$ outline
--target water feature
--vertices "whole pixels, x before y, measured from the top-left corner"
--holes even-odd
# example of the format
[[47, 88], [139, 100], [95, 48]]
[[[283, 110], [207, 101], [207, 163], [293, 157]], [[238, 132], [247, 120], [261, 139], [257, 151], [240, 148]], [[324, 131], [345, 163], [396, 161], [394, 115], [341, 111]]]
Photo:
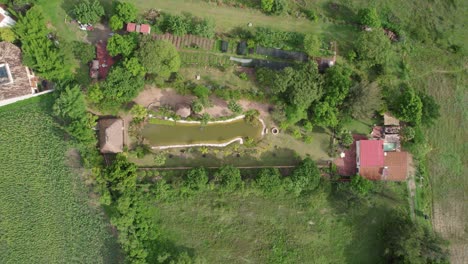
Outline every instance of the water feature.
[[202, 125], [199, 123], [190, 123], [174, 122], [174, 124], [147, 124], [142, 131], [142, 135], [149, 143], [153, 147], [161, 147], [177, 145], [197, 145], [204, 144], [208, 145], [219, 144], [224, 144], [236, 139], [250, 137], [248, 138], [259, 139], [262, 135], [262, 131], [263, 127], [261, 122], [257, 122], [254, 124], [247, 123], [244, 119], [240, 119], [227, 122], [214, 122], [206, 125]]
[[397, 146], [397, 144], [393, 142], [386, 142], [383, 144], [384, 150], [385, 151], [395, 151]]

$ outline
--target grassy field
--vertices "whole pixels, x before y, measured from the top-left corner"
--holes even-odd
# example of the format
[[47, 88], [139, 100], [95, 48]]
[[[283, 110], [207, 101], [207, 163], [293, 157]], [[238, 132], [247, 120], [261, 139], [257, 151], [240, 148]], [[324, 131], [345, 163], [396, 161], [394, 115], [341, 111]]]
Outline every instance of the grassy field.
[[84, 185], [76, 168], [80, 167], [78, 157], [64, 141], [64, 135], [57, 127], [50, 115], [50, 102], [43, 102], [51, 96], [41, 97], [0, 108], [0, 171], [1, 177], [0, 200], [0, 263], [114, 263], [119, 262], [119, 251], [117, 243], [110, 233], [110, 228], [104, 219], [102, 212], [88, 196], [88, 190]]
[[158, 220], [165, 236], [176, 244], [206, 259], [208, 263], [382, 263], [383, 246], [379, 232], [389, 207], [406, 204], [406, 200], [400, 198], [405, 189], [404, 185], [386, 186], [396, 191], [385, 190], [373, 197], [371, 205], [357, 203], [348, 206], [344, 197], [334, 197], [327, 188], [300, 198], [278, 195], [267, 199], [253, 194], [241, 193], [221, 195], [212, 190], [186, 198], [176, 198], [172, 201], [158, 203]]

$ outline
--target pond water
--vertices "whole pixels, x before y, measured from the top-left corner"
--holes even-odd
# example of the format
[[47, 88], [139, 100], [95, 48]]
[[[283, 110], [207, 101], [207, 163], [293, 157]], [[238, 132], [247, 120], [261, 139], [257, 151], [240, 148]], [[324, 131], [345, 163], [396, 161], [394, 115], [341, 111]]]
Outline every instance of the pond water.
[[260, 122], [256, 122], [256, 124], [250, 124], [241, 119], [225, 123], [213, 123], [206, 125], [197, 124], [175, 123], [174, 125], [166, 124], [147, 124], [142, 131], [142, 136], [148, 141], [150, 145], [155, 147], [160, 146], [196, 144], [219, 144], [226, 143], [236, 138], [242, 137], [243, 138], [247, 137], [257, 139], [261, 138], [262, 126]]

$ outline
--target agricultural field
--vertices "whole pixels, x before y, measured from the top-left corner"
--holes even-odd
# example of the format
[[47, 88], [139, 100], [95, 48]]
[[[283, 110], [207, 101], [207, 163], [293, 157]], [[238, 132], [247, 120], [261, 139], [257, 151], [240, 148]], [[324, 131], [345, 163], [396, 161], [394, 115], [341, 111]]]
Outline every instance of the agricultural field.
[[381, 193], [374, 195], [370, 204], [356, 202], [348, 205], [345, 197], [336, 197], [328, 186], [300, 198], [287, 195], [278, 195], [266, 198], [252, 193], [248, 189], [229, 194], [221, 194], [209, 190], [187, 197], [181, 197], [165, 202], [159, 202], [157, 218], [163, 231], [162, 236], [170, 239], [181, 248], [185, 248], [206, 259], [207, 263], [382, 263], [383, 248], [380, 229], [386, 219], [385, 215], [390, 207], [403, 206], [407, 203], [402, 197], [405, 190], [405, 185], [392, 184], [382, 189]]
[[2, 263], [117, 263], [121, 257], [116, 239], [111, 235], [109, 225], [96, 201], [88, 196], [88, 190], [84, 185], [81, 176], [79, 157], [65, 141], [66, 137], [58, 128], [50, 114], [50, 94], [0, 108], [0, 169], [1, 173], [0, 204], [0, 258]]

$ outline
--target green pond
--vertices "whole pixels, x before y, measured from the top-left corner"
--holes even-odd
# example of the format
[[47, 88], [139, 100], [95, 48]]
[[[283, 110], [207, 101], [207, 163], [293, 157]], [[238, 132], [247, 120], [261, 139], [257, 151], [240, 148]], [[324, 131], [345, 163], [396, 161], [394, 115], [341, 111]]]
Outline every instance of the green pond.
[[212, 123], [207, 125], [182, 123], [166, 124], [147, 124], [142, 131], [142, 136], [148, 141], [151, 146], [164, 146], [175, 145], [198, 144], [219, 144], [226, 143], [236, 138], [242, 137], [243, 138], [247, 137], [257, 139], [261, 138], [262, 126], [260, 122], [256, 122], [256, 124], [249, 124], [242, 119], [226, 123]]

